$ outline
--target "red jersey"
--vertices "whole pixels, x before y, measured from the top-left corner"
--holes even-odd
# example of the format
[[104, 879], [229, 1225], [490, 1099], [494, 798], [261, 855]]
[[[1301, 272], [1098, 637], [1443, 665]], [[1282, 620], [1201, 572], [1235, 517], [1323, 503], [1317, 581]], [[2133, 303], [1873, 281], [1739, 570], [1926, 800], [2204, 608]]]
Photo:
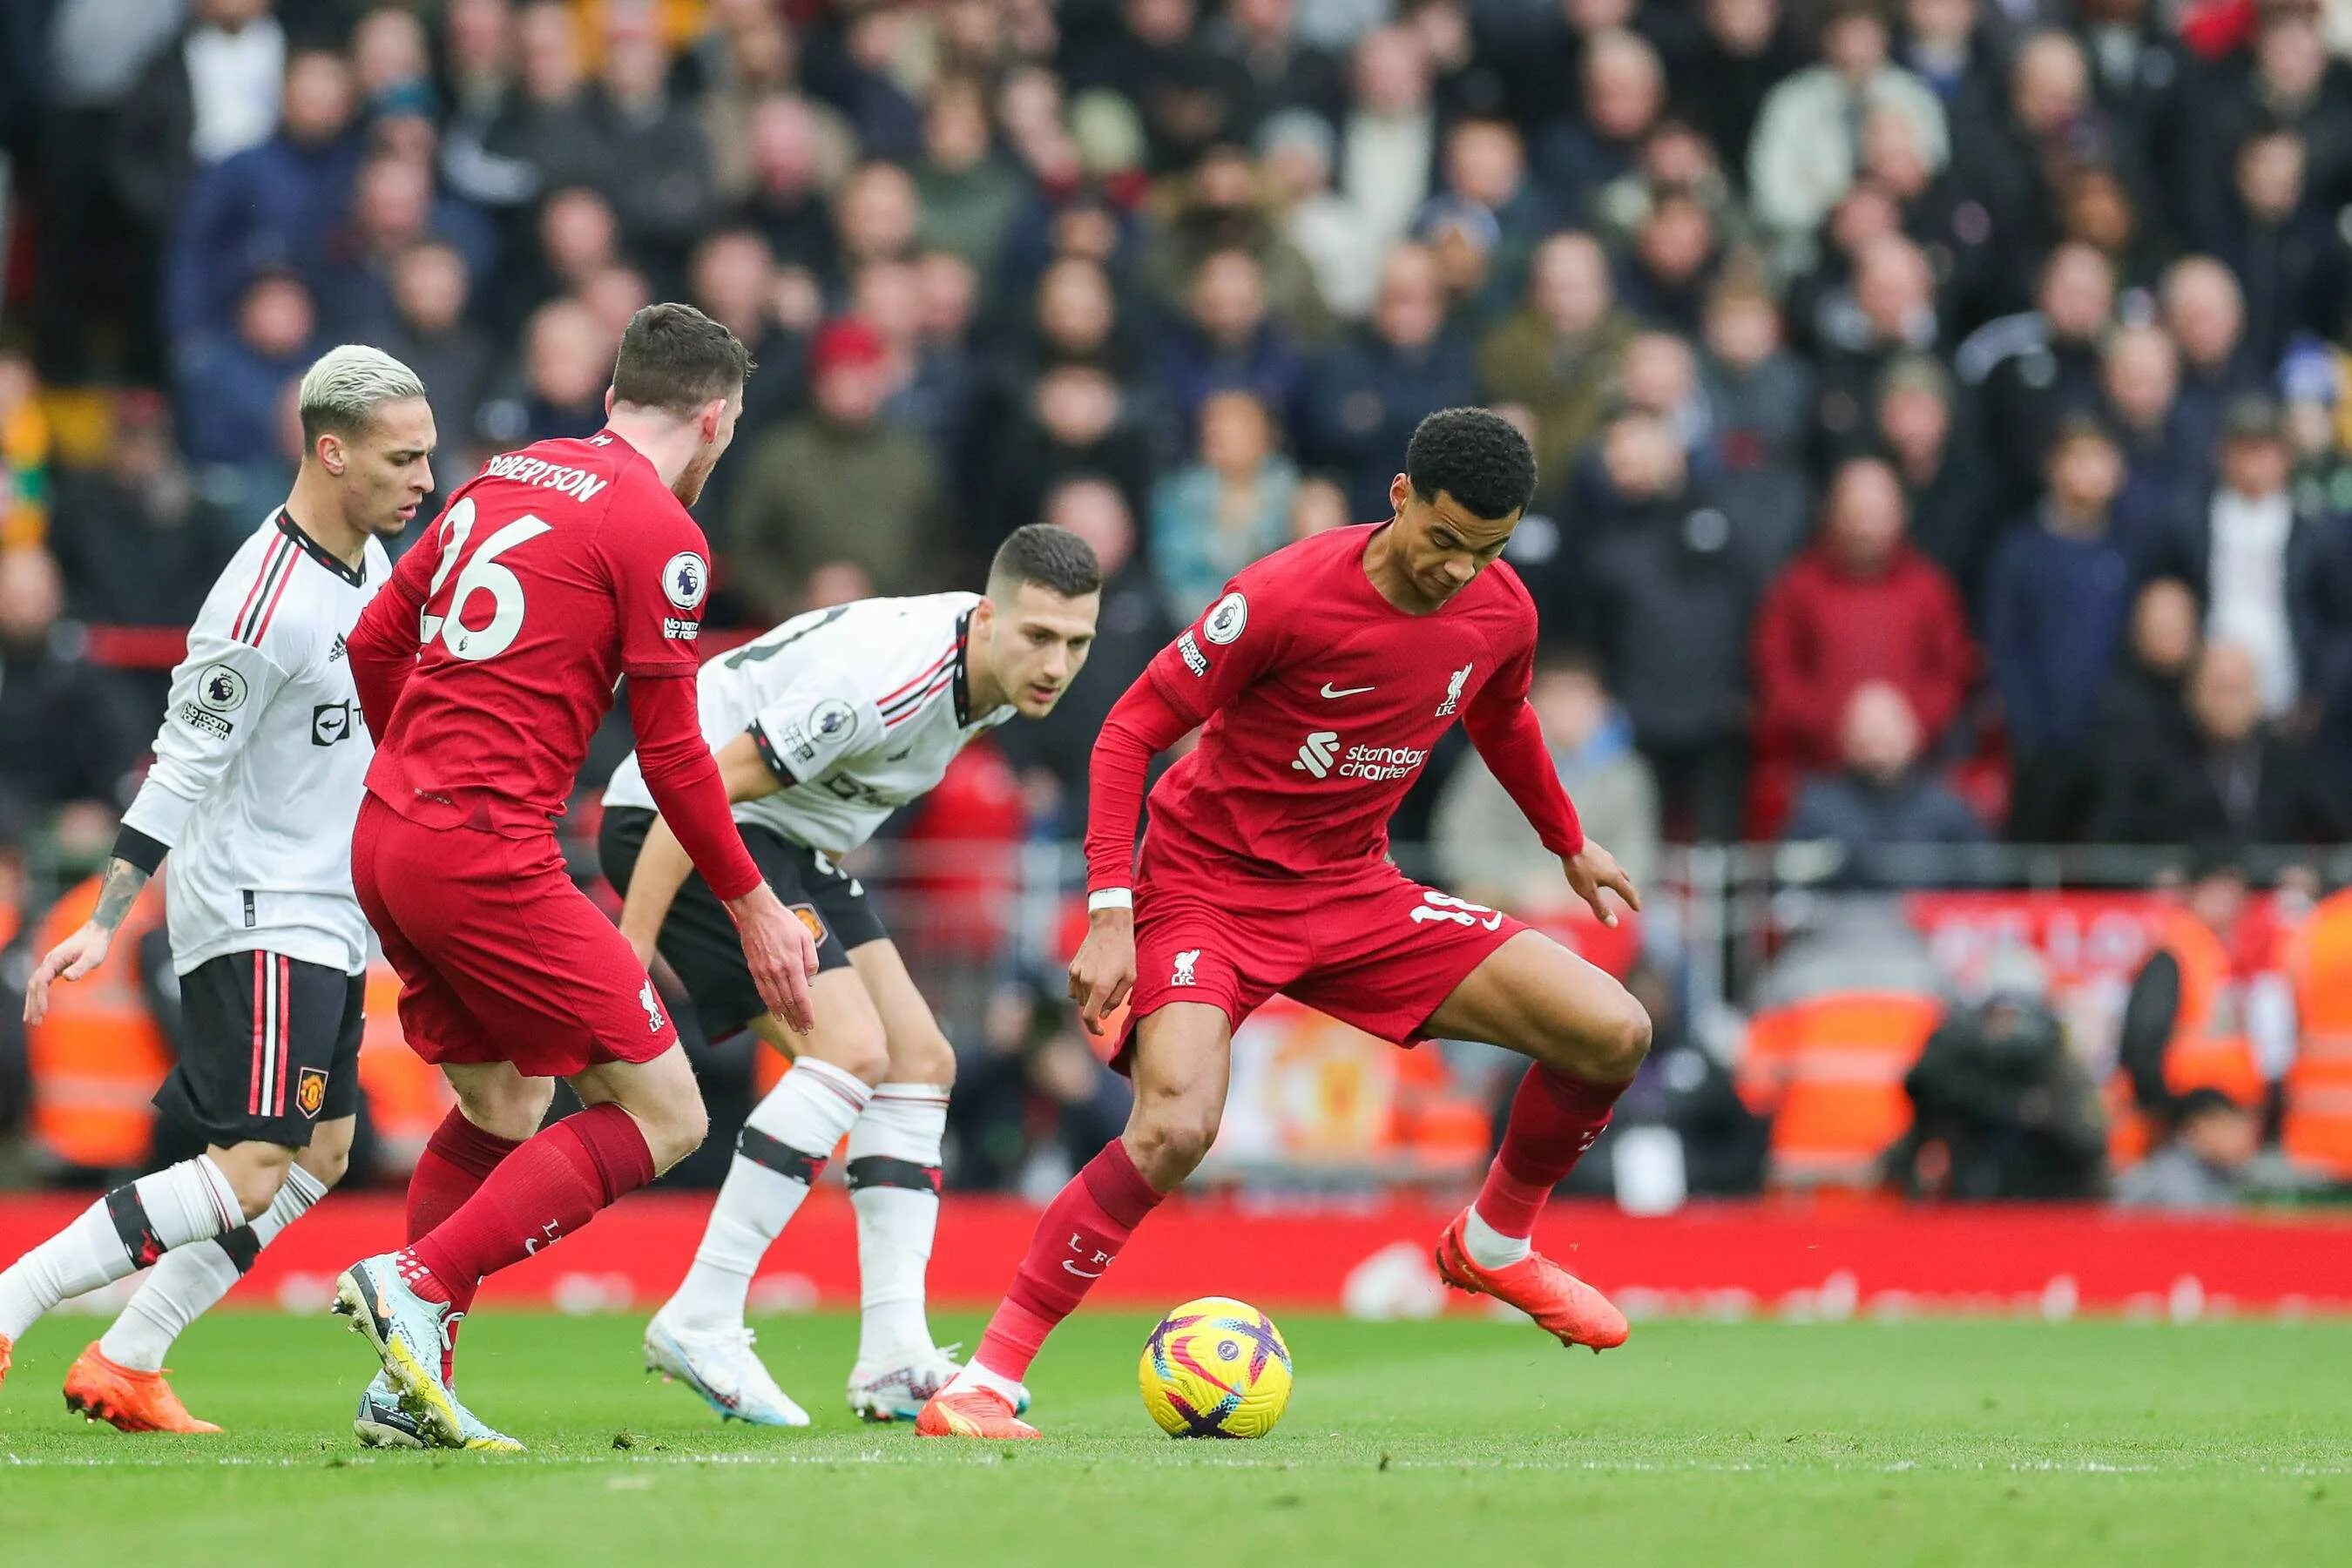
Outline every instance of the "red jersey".
[[[387, 654], [415, 657], [367, 714], [378, 744], [367, 787], [395, 812], [427, 827], [470, 826], [509, 833], [544, 831], [562, 812], [620, 677], [692, 676], [709, 571], [705, 536], [649, 462], [611, 430], [591, 438], [551, 440], [492, 458], [403, 559], [351, 637], [355, 673], [384, 667]], [[391, 700], [388, 718], [372, 710]]]
[[1528, 594], [1509, 566], [1495, 563], [1434, 613], [1414, 616], [1390, 605], [1367, 576], [1362, 557], [1377, 524], [1330, 530], [1282, 549], [1236, 574], [1222, 596], [1150, 663], [1145, 678], [1171, 709], [1202, 729], [1198, 745], [1166, 772], [1150, 795], [1150, 831], [1160, 865], [1238, 860], [1250, 873], [1302, 876], [1356, 869], [1386, 855], [1389, 821], [1444, 732], [1461, 718], [1509, 723], [1531, 684], [1538, 616]]

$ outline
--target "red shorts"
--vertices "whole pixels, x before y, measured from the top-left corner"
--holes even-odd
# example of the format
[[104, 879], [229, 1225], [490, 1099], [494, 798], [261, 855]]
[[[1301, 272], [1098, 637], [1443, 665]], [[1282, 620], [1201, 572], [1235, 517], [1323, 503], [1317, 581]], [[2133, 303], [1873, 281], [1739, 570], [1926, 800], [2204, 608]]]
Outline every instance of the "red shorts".
[[398, 1013], [408, 1046], [425, 1060], [438, 1064], [509, 1063], [529, 1077], [565, 1077], [606, 1061], [648, 1061], [677, 1043], [676, 1030], [629, 943], [571, 879], [553, 834], [519, 839], [467, 827], [427, 828], [401, 816], [372, 794], [363, 798], [353, 839], [352, 878], [359, 900], [402, 984]]
[[1149, 837], [1134, 897], [1138, 972], [1119, 1062], [1123, 1065], [1137, 1021], [1171, 1002], [1201, 1002], [1219, 1006], [1234, 1027], [1276, 992], [1377, 1037], [1408, 1047], [1419, 1043], [1429, 1017], [1485, 959], [1526, 925], [1507, 914], [1426, 888], [1382, 861], [1343, 878], [1288, 879], [1156, 874]]

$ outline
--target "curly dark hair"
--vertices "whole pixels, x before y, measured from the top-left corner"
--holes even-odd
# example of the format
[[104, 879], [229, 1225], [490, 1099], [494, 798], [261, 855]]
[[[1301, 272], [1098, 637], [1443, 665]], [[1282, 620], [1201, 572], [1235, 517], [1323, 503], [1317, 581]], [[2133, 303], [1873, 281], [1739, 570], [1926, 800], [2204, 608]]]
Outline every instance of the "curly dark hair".
[[1018, 528], [1002, 542], [992, 560], [989, 578], [991, 596], [1010, 593], [1024, 584], [1034, 584], [1065, 598], [1076, 597], [1100, 590], [1102, 578], [1097, 559], [1090, 545], [1077, 534], [1051, 524], [1033, 523]]
[[1515, 426], [1486, 408], [1465, 406], [1438, 410], [1422, 419], [1408, 445], [1404, 468], [1415, 493], [1423, 501], [1433, 500], [1442, 490], [1481, 520], [1509, 518], [1523, 510], [1533, 497], [1537, 477], [1536, 459], [1528, 441]]

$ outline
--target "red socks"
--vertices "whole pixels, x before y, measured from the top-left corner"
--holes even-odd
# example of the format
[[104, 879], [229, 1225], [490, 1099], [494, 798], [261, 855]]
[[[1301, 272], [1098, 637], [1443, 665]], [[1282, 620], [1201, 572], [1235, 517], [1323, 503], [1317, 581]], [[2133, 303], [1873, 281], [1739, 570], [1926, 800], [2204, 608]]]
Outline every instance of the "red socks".
[[[477, 1191], [493, 1169], [522, 1145], [475, 1126], [455, 1107], [436, 1129], [416, 1162], [407, 1191], [404, 1240], [411, 1246], [457, 1210]], [[452, 1307], [443, 1368], [445, 1382], [453, 1379], [456, 1340], [463, 1314], [470, 1310], [476, 1286], [468, 1283], [450, 1287]]]
[[1609, 1121], [1613, 1105], [1627, 1085], [1595, 1082], [1530, 1064], [1515, 1096], [1503, 1139], [1474, 1207], [1478, 1216], [1503, 1237], [1530, 1237], [1537, 1216], [1555, 1186], [1567, 1175]]
[[1120, 1142], [1114, 1140], [1097, 1154], [1058, 1194], [1044, 1214], [1005, 1299], [989, 1321], [976, 1359], [991, 1372], [1016, 1380], [1024, 1377], [1049, 1331], [1073, 1310], [1161, 1197], [1143, 1178]]
[[621, 1195], [650, 1182], [656, 1173], [650, 1151], [634, 1120], [616, 1103], [591, 1107], [544, 1129], [499, 1163], [462, 1205], [409, 1247], [406, 1256], [425, 1276], [411, 1279], [427, 1299], [467, 1301], [479, 1280], [578, 1229]]

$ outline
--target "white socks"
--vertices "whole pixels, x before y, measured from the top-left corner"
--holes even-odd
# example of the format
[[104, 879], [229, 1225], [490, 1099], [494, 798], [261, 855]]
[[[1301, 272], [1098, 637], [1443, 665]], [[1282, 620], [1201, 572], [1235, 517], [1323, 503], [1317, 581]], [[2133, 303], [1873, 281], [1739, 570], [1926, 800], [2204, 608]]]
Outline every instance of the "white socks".
[[206, 1155], [199, 1155], [109, 1193], [58, 1234], [27, 1252], [0, 1276], [0, 1337], [16, 1340], [38, 1318], [65, 1300], [91, 1290], [152, 1264], [169, 1249], [220, 1235], [243, 1224], [240, 1204], [227, 1178]]
[[1019, 1382], [987, 1368], [976, 1356], [961, 1368], [957, 1374], [941, 1392], [945, 1394], [961, 1393], [978, 1389], [992, 1391], [1001, 1396], [1010, 1407], [1018, 1410], [1026, 1391]]
[[869, 1105], [849, 1133], [847, 1175], [857, 1223], [862, 1316], [857, 1365], [880, 1370], [933, 1347], [925, 1314], [926, 1274], [939, 1213], [939, 1178], [949, 1093], [943, 1086], [919, 1083], [887, 1083], [877, 1086]]
[[117, 1364], [134, 1371], [160, 1372], [170, 1346], [197, 1317], [215, 1304], [252, 1266], [259, 1251], [327, 1194], [326, 1186], [299, 1164], [294, 1164], [268, 1212], [248, 1225], [209, 1240], [179, 1247], [164, 1255], [100, 1342], [100, 1352]]
[[673, 1312], [689, 1328], [735, 1327], [743, 1321], [750, 1281], [767, 1247], [796, 1212], [835, 1148], [866, 1110], [873, 1090], [853, 1075], [817, 1059], [803, 1058], [751, 1114], [689, 1273], [663, 1311]]
[[1470, 1208], [1464, 1228], [1464, 1247], [1472, 1261], [1483, 1268], [1492, 1269], [1508, 1266], [1528, 1256], [1531, 1250], [1531, 1238], [1503, 1236], [1479, 1215], [1475, 1205]]

